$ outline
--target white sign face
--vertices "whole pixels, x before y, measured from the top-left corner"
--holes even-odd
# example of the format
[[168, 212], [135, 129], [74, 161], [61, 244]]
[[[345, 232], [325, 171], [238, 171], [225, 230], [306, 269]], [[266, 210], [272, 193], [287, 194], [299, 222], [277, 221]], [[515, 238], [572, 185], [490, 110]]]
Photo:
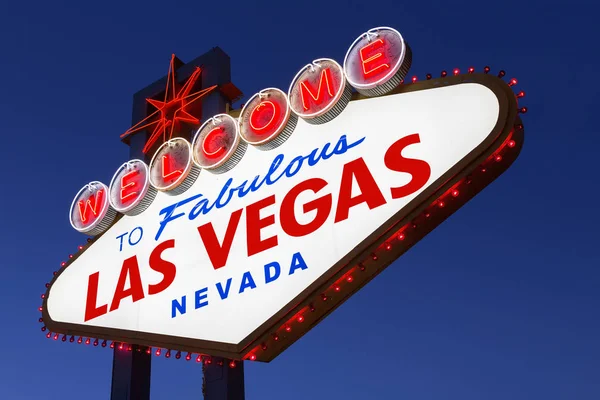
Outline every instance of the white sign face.
[[325, 124], [315, 125], [299, 119], [293, 134], [280, 146], [267, 152], [250, 145], [236, 167], [221, 174], [202, 171], [191, 187], [181, 194], [172, 195], [159, 192], [150, 206], [138, 216], [124, 216], [59, 275], [50, 288], [47, 300], [47, 313], [54, 322], [107, 328], [237, 345], [282, 309], [424, 190], [464, 158], [486, 139], [499, 120], [500, 105], [495, 94], [483, 84], [462, 83], [444, 87], [351, 101], [338, 117]]

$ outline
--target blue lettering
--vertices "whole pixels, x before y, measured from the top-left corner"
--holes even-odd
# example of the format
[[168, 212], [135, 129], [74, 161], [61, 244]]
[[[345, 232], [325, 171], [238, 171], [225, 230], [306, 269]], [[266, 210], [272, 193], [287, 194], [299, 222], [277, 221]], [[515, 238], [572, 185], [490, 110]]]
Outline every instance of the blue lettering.
[[[264, 267], [265, 277], [265, 283], [269, 283], [276, 280], [280, 275], [280, 267], [279, 263], [275, 262], [271, 262], [273, 263], [266, 264]], [[270, 272], [271, 268], [274, 268], [275, 271], [272, 276]]]
[[173, 211], [179, 206], [184, 205], [196, 199], [197, 198], [202, 196], [202, 194], [198, 194], [183, 200], [179, 202], [164, 208], [159, 212], [159, 216], [165, 214], [165, 216], [161, 222], [160, 220], [160, 227], [155, 237], [156, 242], [159, 238], [163, 231], [166, 226], [166, 224], [186, 214], [184, 213], [180, 213], [173, 216]]
[[[128, 240], [130, 246], [133, 246], [140, 242], [140, 241], [142, 238], [143, 234], [143, 230], [142, 228], [138, 226], [139, 227], [134, 228], [129, 235]], [[139, 233], [139, 238], [133, 243], [131, 238], [133, 234], [136, 230], [139, 230], [140, 234]]]
[[207, 295], [208, 287], [199, 290], [195, 292], [195, 309], [197, 309], [205, 306], [208, 305], [208, 300], [202, 301], [203, 300], [207, 298]]
[[192, 209], [187, 217], [191, 220], [195, 219], [200, 213], [205, 214], [213, 207], [206, 207], [209, 201], [208, 199], [201, 199]]
[[248, 271], [249, 272], [245, 272], [242, 278], [242, 282], [240, 286], [239, 292], [241, 295], [246, 288], [250, 288], [252, 289], [256, 288], [256, 285], [254, 281], [250, 272]]
[[127, 232], [124, 233], [116, 237], [116, 238], [121, 240], [120, 241], [119, 251], [122, 251], [123, 243], [123, 238], [126, 234], [127, 236]]
[[178, 310], [181, 316], [182, 315], [186, 313], [186, 296], [184, 295], [181, 300], [181, 304], [177, 299], [172, 300], [172, 318], [175, 318]]
[[298, 252], [293, 255], [293, 256], [290, 268], [289, 275], [292, 275], [297, 269], [301, 269], [304, 270], [308, 268], [303, 258], [299, 252]]
[[219, 281], [216, 285], [217, 290], [222, 300], [226, 299], [228, 296], [232, 280], [232, 278], [228, 278], [227, 282], [225, 290], [224, 291], [222, 285]]
[[[211, 205], [209, 199], [201, 199], [192, 209], [189, 213], [188, 218], [192, 220], [196, 218], [201, 214], [206, 215], [214, 208], [220, 209], [226, 206], [237, 192], [237, 198], [242, 198], [249, 194], [257, 191], [265, 185], [269, 186], [275, 183], [284, 176], [288, 177], [292, 177], [298, 173], [304, 165], [315, 166], [320, 160], [326, 160], [335, 155], [340, 155], [345, 153], [350, 149], [356, 147], [364, 141], [365, 137], [361, 138], [354, 142], [348, 144], [346, 135], [341, 135], [332, 150], [332, 143], [326, 143], [321, 149], [317, 148], [313, 149], [308, 155], [294, 157], [279, 175], [275, 176], [280, 167], [283, 163], [285, 158], [283, 154], [278, 154], [273, 160], [267, 172], [261, 180], [260, 174], [256, 176], [251, 180], [246, 180], [236, 187], [232, 187], [233, 179], [229, 178], [222, 188], [219, 194]], [[185, 215], [185, 212], [174, 214], [175, 209], [199, 198], [203, 195], [197, 194], [166, 207], [159, 212], [159, 216], [164, 215], [163, 220], [159, 222], [159, 228], [154, 240], [158, 241], [167, 224]]]

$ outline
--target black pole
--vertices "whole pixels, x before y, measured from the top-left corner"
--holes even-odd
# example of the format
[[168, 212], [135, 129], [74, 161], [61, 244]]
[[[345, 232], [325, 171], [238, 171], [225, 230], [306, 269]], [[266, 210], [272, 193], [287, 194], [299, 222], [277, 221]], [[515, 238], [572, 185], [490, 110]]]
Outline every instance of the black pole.
[[111, 400], [150, 400], [151, 354], [146, 353], [146, 347], [133, 345], [130, 351], [127, 344], [121, 350], [117, 344], [114, 349], [112, 377]]
[[203, 377], [202, 390], [205, 400], [245, 400], [244, 379], [244, 366], [242, 361], [237, 361], [233, 367], [229, 365], [230, 361], [219, 358], [212, 357], [211, 364], [203, 364]]
[[[111, 400], [150, 400], [151, 361], [152, 355], [146, 352], [146, 347], [133, 345], [131, 352], [127, 344], [120, 351], [117, 344], [114, 349], [112, 377]], [[211, 357], [211, 364], [203, 364], [202, 392], [205, 400], [245, 400], [243, 362], [237, 360], [234, 367], [229, 365], [230, 361], [215, 357]], [[195, 66], [202, 66], [202, 87], [206, 88], [215, 85], [223, 85], [231, 82], [230, 57], [219, 48], [213, 49], [177, 70], [184, 76], [189, 75]], [[141, 90], [134, 95], [132, 122], [134, 124], [146, 117], [147, 108], [146, 99], [164, 90], [166, 77]], [[226, 111], [228, 100], [221, 92], [215, 91], [202, 100], [202, 111], [204, 120], [212, 116]], [[142, 151], [148, 137], [147, 133], [140, 133], [130, 138], [130, 159], [139, 159], [149, 162]]]

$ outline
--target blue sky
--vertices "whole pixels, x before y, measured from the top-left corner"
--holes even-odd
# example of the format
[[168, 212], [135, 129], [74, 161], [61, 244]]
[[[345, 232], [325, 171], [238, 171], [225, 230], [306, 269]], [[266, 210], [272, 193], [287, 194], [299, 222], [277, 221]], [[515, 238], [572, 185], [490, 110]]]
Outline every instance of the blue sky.
[[[271, 364], [246, 364], [247, 399], [370, 398], [425, 400], [600, 399], [600, 268], [598, 224], [597, 152], [600, 142], [595, 115], [599, 102], [596, 8], [589, 2], [483, 2], [463, 1], [443, 2], [353, 1], [319, 2], [184, 2], [7, 2], [0, 13], [0, 121], [5, 174], [0, 200], [2, 266], [5, 273], [0, 281], [0, 310], [4, 319], [0, 333], [3, 365], [0, 386], [5, 399], [105, 399], [109, 397], [112, 357], [110, 350], [48, 341], [39, 329], [39, 297], [56, 266], [84, 239], [67, 223], [68, 206], [79, 187], [95, 177], [108, 182], [117, 166], [128, 158], [128, 149], [118, 138], [130, 125], [132, 94], [165, 74], [172, 52], [186, 62], [218, 45], [232, 57], [232, 80], [248, 96], [267, 86], [286, 88], [298, 69], [314, 58], [331, 57], [341, 61], [353, 38], [373, 26], [389, 25], [401, 31], [413, 49], [412, 75], [438, 74], [443, 69], [491, 66], [517, 78], [526, 95], [525, 144], [520, 157], [507, 172]], [[153, 359], [152, 399], [200, 398], [201, 367], [179, 360]]]

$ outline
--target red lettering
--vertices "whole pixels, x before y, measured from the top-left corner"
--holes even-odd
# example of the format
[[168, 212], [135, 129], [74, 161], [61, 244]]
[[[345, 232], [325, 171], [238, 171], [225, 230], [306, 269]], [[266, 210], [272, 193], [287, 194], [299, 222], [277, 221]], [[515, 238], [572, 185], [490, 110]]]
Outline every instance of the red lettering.
[[261, 101], [252, 111], [249, 118], [249, 123], [251, 128], [255, 133], [262, 134], [266, 134], [271, 133], [271, 131], [276, 125], [280, 117], [281, 112], [279, 104], [269, 101]]
[[[387, 203], [377, 184], [369, 170], [365, 162], [361, 157], [344, 165], [340, 187], [339, 196], [334, 223], [336, 223], [344, 220], [348, 218], [350, 208], [362, 203], [367, 203], [369, 209], [373, 209]], [[353, 198], [352, 196], [353, 178], [355, 178], [361, 193]]]
[[387, 62], [386, 58], [382, 52], [377, 52], [380, 48], [385, 47], [385, 43], [383, 39], [380, 38], [373, 41], [359, 50], [364, 78], [372, 76], [377, 73], [383, 72], [383, 70], [391, 68]]
[[162, 156], [162, 177], [165, 182], [169, 180], [174, 180], [179, 176], [183, 174], [183, 169], [173, 169], [173, 161], [170, 154], [168, 153]]
[[80, 218], [83, 223], [87, 223], [90, 212], [94, 215], [94, 219], [98, 216], [99, 210], [104, 200], [104, 190], [99, 190], [96, 194], [89, 197], [86, 201], [80, 200], [78, 204], [80, 214]]
[[328, 194], [311, 201], [303, 205], [303, 212], [306, 213], [316, 210], [317, 212], [313, 220], [306, 224], [300, 224], [295, 217], [295, 203], [298, 196], [302, 193], [309, 190], [317, 193], [327, 185], [326, 181], [320, 178], [313, 178], [302, 182], [292, 188], [282, 201], [280, 212], [280, 223], [283, 231], [290, 236], [297, 237], [308, 235], [321, 227], [328, 218], [332, 205], [332, 195]]
[[135, 191], [139, 185], [135, 178], [139, 175], [139, 171], [134, 169], [126, 174], [121, 178], [121, 183], [120, 198], [122, 204], [134, 200], [139, 191]]
[[[216, 127], [207, 134], [204, 138], [202, 144], [202, 149], [205, 156], [212, 159], [220, 158], [226, 151], [225, 147], [218, 144], [220, 135], [218, 134], [224, 134], [223, 127]], [[210, 145], [212, 148], [217, 147], [217, 149], [213, 151], [210, 151], [207, 146]]]
[[261, 239], [261, 231], [262, 229], [275, 223], [275, 218], [273, 214], [267, 216], [263, 218], [260, 217], [260, 212], [262, 209], [275, 203], [275, 195], [272, 195], [266, 198], [247, 206], [246, 212], [247, 230], [247, 251], [249, 256], [259, 253], [273, 247], [277, 246], [278, 240], [276, 235], [265, 239]]
[[408, 173], [412, 175], [411, 181], [402, 187], [390, 188], [393, 200], [410, 195], [423, 187], [429, 179], [431, 174], [431, 169], [429, 164], [425, 161], [417, 159], [404, 158], [401, 154], [403, 149], [412, 144], [420, 143], [419, 134], [413, 134], [402, 138], [391, 145], [386, 152], [384, 158], [384, 162], [387, 168], [394, 171]]
[[220, 244], [211, 222], [198, 227], [198, 231], [206, 249], [208, 255], [215, 270], [225, 266], [226, 264], [236, 230], [240, 220], [243, 209], [239, 209], [231, 214], [230, 218], [222, 245]]
[[84, 322], [91, 320], [107, 313], [107, 305], [105, 304], [98, 307], [96, 306], [97, 300], [98, 290], [99, 276], [99, 272], [90, 275], [88, 279], [88, 285], [86, 302], [85, 311]]
[[157, 284], [150, 284], [148, 287], [148, 294], [152, 295], [160, 293], [169, 287], [173, 282], [176, 276], [176, 265], [161, 258], [162, 252], [167, 249], [174, 248], [175, 244], [174, 239], [170, 239], [158, 245], [152, 252], [149, 259], [149, 265], [151, 269], [163, 275], [163, 279]]
[[[333, 98], [335, 95], [335, 91], [333, 87], [333, 80], [331, 74], [330, 68], [326, 68], [321, 71], [319, 83], [316, 95], [312, 93], [314, 93], [314, 89], [307, 80], [300, 82], [300, 88], [301, 96], [304, 110], [308, 111], [310, 107], [309, 106], [307, 96], [309, 96], [315, 104], [320, 105], [325, 99], [326, 92], [329, 96], [329, 98]], [[328, 90], [322, 90], [323, 81], [325, 81], [326, 86]]]
[[[110, 312], [119, 308], [121, 300], [122, 300], [130, 296], [132, 297], [132, 302], [138, 301], [144, 298], [143, 286], [142, 285], [137, 257], [134, 256], [124, 260], [121, 271], [110, 308]], [[124, 288], [128, 277], [129, 277], [130, 288], [126, 289]]]

